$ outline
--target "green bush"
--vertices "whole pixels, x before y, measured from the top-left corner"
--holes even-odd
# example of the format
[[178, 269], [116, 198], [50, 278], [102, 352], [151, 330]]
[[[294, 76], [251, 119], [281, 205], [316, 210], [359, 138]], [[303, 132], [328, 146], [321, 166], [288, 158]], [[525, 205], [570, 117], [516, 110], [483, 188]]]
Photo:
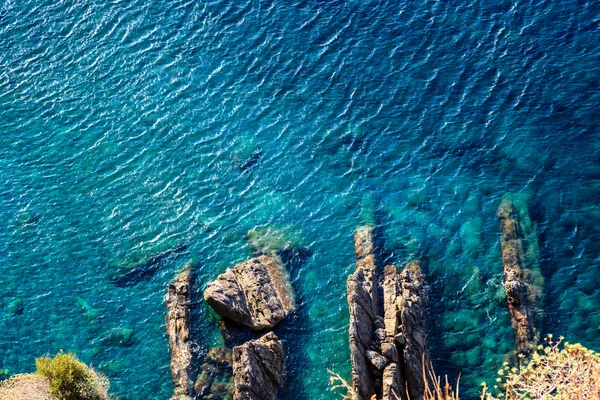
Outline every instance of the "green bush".
[[66, 354], [61, 352], [54, 357], [44, 357], [36, 359], [37, 374], [44, 376], [49, 380], [52, 394], [60, 400], [104, 400], [108, 399], [107, 391], [108, 389], [108, 383], [107, 379], [97, 373], [80, 361], [71, 353]]

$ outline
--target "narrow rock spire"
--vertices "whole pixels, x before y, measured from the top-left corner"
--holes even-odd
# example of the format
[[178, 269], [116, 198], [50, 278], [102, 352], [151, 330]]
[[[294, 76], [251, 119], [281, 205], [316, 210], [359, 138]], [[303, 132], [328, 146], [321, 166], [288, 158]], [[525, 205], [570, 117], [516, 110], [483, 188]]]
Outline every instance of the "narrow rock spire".
[[172, 400], [186, 400], [190, 399], [189, 374], [191, 359], [191, 351], [189, 342], [190, 330], [190, 315], [189, 311], [190, 303], [190, 269], [188, 265], [188, 268], [174, 279], [168, 286], [167, 294], [165, 299], [167, 308], [166, 325], [171, 353], [171, 371], [174, 384], [174, 392]]

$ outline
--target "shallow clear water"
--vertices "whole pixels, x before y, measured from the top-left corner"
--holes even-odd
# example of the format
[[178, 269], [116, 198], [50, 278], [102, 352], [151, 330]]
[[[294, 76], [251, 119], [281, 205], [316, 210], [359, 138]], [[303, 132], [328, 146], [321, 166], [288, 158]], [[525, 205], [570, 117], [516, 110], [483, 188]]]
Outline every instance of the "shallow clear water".
[[[544, 329], [600, 351], [600, 136], [598, 106], [600, 99], [600, 3], [592, 1], [497, 2], [421, 1], [250, 2], [136, 1], [5, 1], [0, 4], [0, 300], [0, 367], [16, 372], [33, 370], [35, 357], [70, 349], [110, 377], [112, 393], [122, 399], [166, 399], [172, 391], [168, 345], [164, 325], [166, 284], [189, 258], [197, 261], [197, 302], [193, 327], [198, 360], [221, 340], [214, 315], [201, 300], [202, 288], [226, 268], [251, 256], [245, 233], [255, 227], [282, 225], [293, 231], [313, 255], [290, 270], [300, 310], [275, 331], [285, 340], [288, 366], [287, 386], [280, 398], [333, 399], [338, 395], [328, 391], [327, 367], [349, 376], [345, 279], [354, 269], [352, 233], [372, 213], [380, 228], [383, 261], [401, 263], [413, 258], [423, 259], [429, 282], [430, 340], [438, 372], [463, 373], [464, 394], [474, 397], [480, 379], [491, 379], [514, 340], [505, 304], [497, 297], [502, 274], [496, 206], [509, 191], [527, 203], [539, 243], [538, 261], [546, 281]], [[111, 265], [176, 243], [188, 245], [187, 250], [161, 264], [160, 270], [130, 288], [110, 284]], [[133, 329], [131, 346], [110, 346], [97, 339], [102, 332], [117, 327]], [[89, 322], [78, 298], [99, 311], [99, 317]], [[22, 314], [12, 316], [8, 304], [16, 298], [22, 299]]]

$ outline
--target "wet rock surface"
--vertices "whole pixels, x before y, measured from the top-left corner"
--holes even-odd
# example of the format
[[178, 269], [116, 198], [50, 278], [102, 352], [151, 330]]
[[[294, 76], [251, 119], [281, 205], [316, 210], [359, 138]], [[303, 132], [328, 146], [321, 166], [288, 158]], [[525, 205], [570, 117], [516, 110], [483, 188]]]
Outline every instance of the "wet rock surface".
[[174, 389], [173, 400], [179, 400], [190, 399], [189, 377], [189, 373], [191, 362], [191, 350], [189, 341], [190, 333], [190, 270], [186, 269], [169, 284], [166, 299], [167, 312], [166, 319], [166, 327], [169, 339], [169, 344], [171, 352], [171, 372], [174, 385]]
[[270, 332], [258, 339], [249, 341], [233, 349], [233, 370], [235, 390], [234, 395], [234, 399], [239, 400], [276, 400], [276, 388], [281, 385], [281, 380], [283, 368], [284, 354], [283, 344], [273, 332]]
[[204, 293], [204, 297], [214, 310], [222, 316], [256, 331], [272, 328], [296, 308], [289, 279], [280, 258], [275, 255], [262, 255], [237, 265], [218, 276], [216, 280], [209, 283]]

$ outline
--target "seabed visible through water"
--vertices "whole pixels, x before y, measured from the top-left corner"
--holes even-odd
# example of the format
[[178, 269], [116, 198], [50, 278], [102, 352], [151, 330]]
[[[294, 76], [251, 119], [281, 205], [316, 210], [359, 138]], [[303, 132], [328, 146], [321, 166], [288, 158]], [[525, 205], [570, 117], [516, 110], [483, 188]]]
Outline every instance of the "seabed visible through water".
[[[508, 192], [528, 211], [533, 250], [530, 255], [545, 278], [544, 331], [600, 351], [600, 134], [597, 109], [600, 100], [598, 2], [408, 2], [404, 1], [208, 2], [181, 1], [77, 2], [38, 0], [0, 3], [0, 369], [11, 373], [32, 371], [35, 357], [70, 350], [110, 378], [112, 394], [122, 399], [166, 399], [172, 394], [168, 344], [164, 325], [166, 285], [187, 260], [198, 264], [194, 297], [200, 299], [204, 286], [227, 268], [252, 256], [247, 231], [269, 227], [281, 228], [311, 254], [289, 267], [299, 311], [275, 329], [286, 345], [288, 377], [281, 399], [335, 399], [339, 395], [328, 390], [327, 367], [349, 378], [348, 315], [344, 283], [354, 268], [352, 233], [365, 219], [374, 218], [380, 231], [381, 261], [401, 264], [416, 257], [422, 260], [430, 287], [430, 341], [437, 373], [462, 374], [461, 394], [474, 399], [481, 379], [492, 382], [504, 354], [512, 349], [514, 337], [502, 295], [499, 226], [495, 211]], [[216, 314], [198, 299], [192, 326], [195, 355], [200, 359], [221, 341]], [[115, 268], [167, 250], [176, 248], [129, 285], [115, 277]]]

